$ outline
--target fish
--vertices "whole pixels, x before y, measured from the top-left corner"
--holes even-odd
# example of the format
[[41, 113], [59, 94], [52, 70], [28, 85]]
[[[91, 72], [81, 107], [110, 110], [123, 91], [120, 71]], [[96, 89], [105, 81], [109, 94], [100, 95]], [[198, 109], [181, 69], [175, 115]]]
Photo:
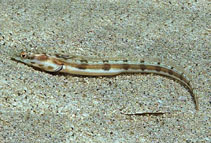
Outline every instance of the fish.
[[46, 72], [51, 73], [62, 73], [79, 76], [95, 76], [93, 77], [102, 76], [116, 76], [120, 74], [131, 73], [143, 73], [159, 75], [172, 79], [180, 83], [188, 90], [192, 97], [194, 101], [196, 110], [199, 110], [199, 104], [197, 96], [196, 96], [194, 88], [192, 87], [191, 80], [190, 76], [182, 70], [177, 67], [176, 64], [169, 64], [172, 63], [167, 61], [168, 65], [164, 64], [161, 60], [142, 60], [144, 59], [136, 60], [130, 60], [126, 58], [118, 59], [113, 58], [109, 59], [99, 59], [82, 57], [73, 55], [69, 55], [57, 54], [51, 55], [44, 53], [40, 53], [40, 54], [28, 52], [23, 51], [19, 54], [11, 58], [12, 60], [23, 63], [27, 65]]

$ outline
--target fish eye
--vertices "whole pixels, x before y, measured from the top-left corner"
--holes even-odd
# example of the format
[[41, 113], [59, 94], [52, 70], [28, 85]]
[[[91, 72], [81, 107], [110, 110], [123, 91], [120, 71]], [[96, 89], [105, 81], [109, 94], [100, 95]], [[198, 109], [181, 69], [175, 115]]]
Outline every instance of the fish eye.
[[27, 56], [26, 52], [22, 52], [21, 55], [22, 58], [26, 58]]

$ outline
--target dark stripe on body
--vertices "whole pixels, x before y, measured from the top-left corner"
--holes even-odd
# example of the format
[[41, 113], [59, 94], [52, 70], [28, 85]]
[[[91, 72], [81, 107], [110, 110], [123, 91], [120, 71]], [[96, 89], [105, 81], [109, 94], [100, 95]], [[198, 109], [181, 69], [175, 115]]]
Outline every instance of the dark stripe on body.
[[104, 64], [102, 68], [103, 70], [108, 71], [111, 69], [111, 65], [109, 64]]
[[139, 65], [140, 68], [143, 72], [146, 68], [146, 65]]
[[87, 66], [89, 65], [85, 64], [80, 64], [75, 67], [82, 70], [88, 69], [87, 68]]
[[128, 64], [123, 64], [122, 67], [124, 70], [128, 70], [130, 67], [130, 65]]

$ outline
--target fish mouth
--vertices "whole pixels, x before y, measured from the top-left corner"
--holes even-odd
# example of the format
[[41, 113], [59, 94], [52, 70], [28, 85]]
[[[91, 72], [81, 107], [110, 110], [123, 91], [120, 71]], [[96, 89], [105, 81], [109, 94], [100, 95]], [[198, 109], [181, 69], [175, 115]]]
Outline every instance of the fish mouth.
[[30, 65], [27, 61], [27, 59], [23, 59], [17, 56], [18, 57], [12, 57], [11, 60], [21, 63], [26, 65]]
[[[44, 71], [38, 67], [35, 67], [28, 63], [26, 59], [23, 59], [17, 56], [13, 56], [15, 57], [11, 57], [11, 60], [21, 63], [25, 65], [31, 66], [32, 68], [39, 69], [37, 70]], [[60, 65], [58, 68], [53, 71], [51, 71], [43, 70], [46, 72], [53, 73], [57, 73], [61, 71], [62, 69], [63, 71], [63, 66], [65, 65]]]
[[21, 58], [19, 57], [12, 57], [11, 60], [19, 62], [23, 62]]

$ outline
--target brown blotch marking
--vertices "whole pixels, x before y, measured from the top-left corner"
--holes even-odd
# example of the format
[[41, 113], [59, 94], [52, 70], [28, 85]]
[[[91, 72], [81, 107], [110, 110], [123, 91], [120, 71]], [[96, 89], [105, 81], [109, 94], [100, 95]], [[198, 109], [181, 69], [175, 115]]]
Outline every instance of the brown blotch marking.
[[31, 64], [37, 64], [35, 62], [31, 62]]
[[[169, 69], [165, 68], [163, 68], [162, 66], [161, 71], [165, 73], [169, 73]], [[173, 75], [173, 72], [172, 73]]]
[[28, 56], [27, 58], [31, 60], [35, 59], [37, 57], [33, 56]]
[[61, 55], [57, 54], [54, 55], [58, 58], [63, 58]]
[[139, 65], [140, 69], [144, 71], [147, 67], [144, 65], [140, 65], [140, 67]]
[[88, 61], [86, 60], [80, 60], [81, 63], [88, 63]]
[[157, 66], [156, 65], [155, 69], [158, 73], [159, 72], [161, 71], [161, 67]]
[[168, 72], [171, 76], [172, 75], [175, 73], [171, 70], [168, 70]]
[[55, 69], [51, 66], [48, 66], [47, 68], [48, 70], [52, 70]]
[[109, 64], [104, 64], [102, 68], [102, 69], [107, 71], [111, 69], [111, 65]]
[[48, 58], [48, 56], [43, 54], [44, 55], [37, 56], [36, 59], [42, 61], [46, 61]]
[[38, 66], [43, 67], [44, 65], [43, 64], [39, 64]]
[[123, 64], [122, 67], [124, 70], [128, 70], [130, 67], [130, 65], [128, 64]]
[[87, 69], [87, 66], [89, 65], [85, 64], [79, 64], [81, 65], [77, 65], [76, 68], [83, 70]]
[[57, 59], [52, 59], [52, 62], [55, 64], [59, 65], [63, 65], [63, 62]]
[[128, 60], [123, 60], [123, 62], [128, 62]]

